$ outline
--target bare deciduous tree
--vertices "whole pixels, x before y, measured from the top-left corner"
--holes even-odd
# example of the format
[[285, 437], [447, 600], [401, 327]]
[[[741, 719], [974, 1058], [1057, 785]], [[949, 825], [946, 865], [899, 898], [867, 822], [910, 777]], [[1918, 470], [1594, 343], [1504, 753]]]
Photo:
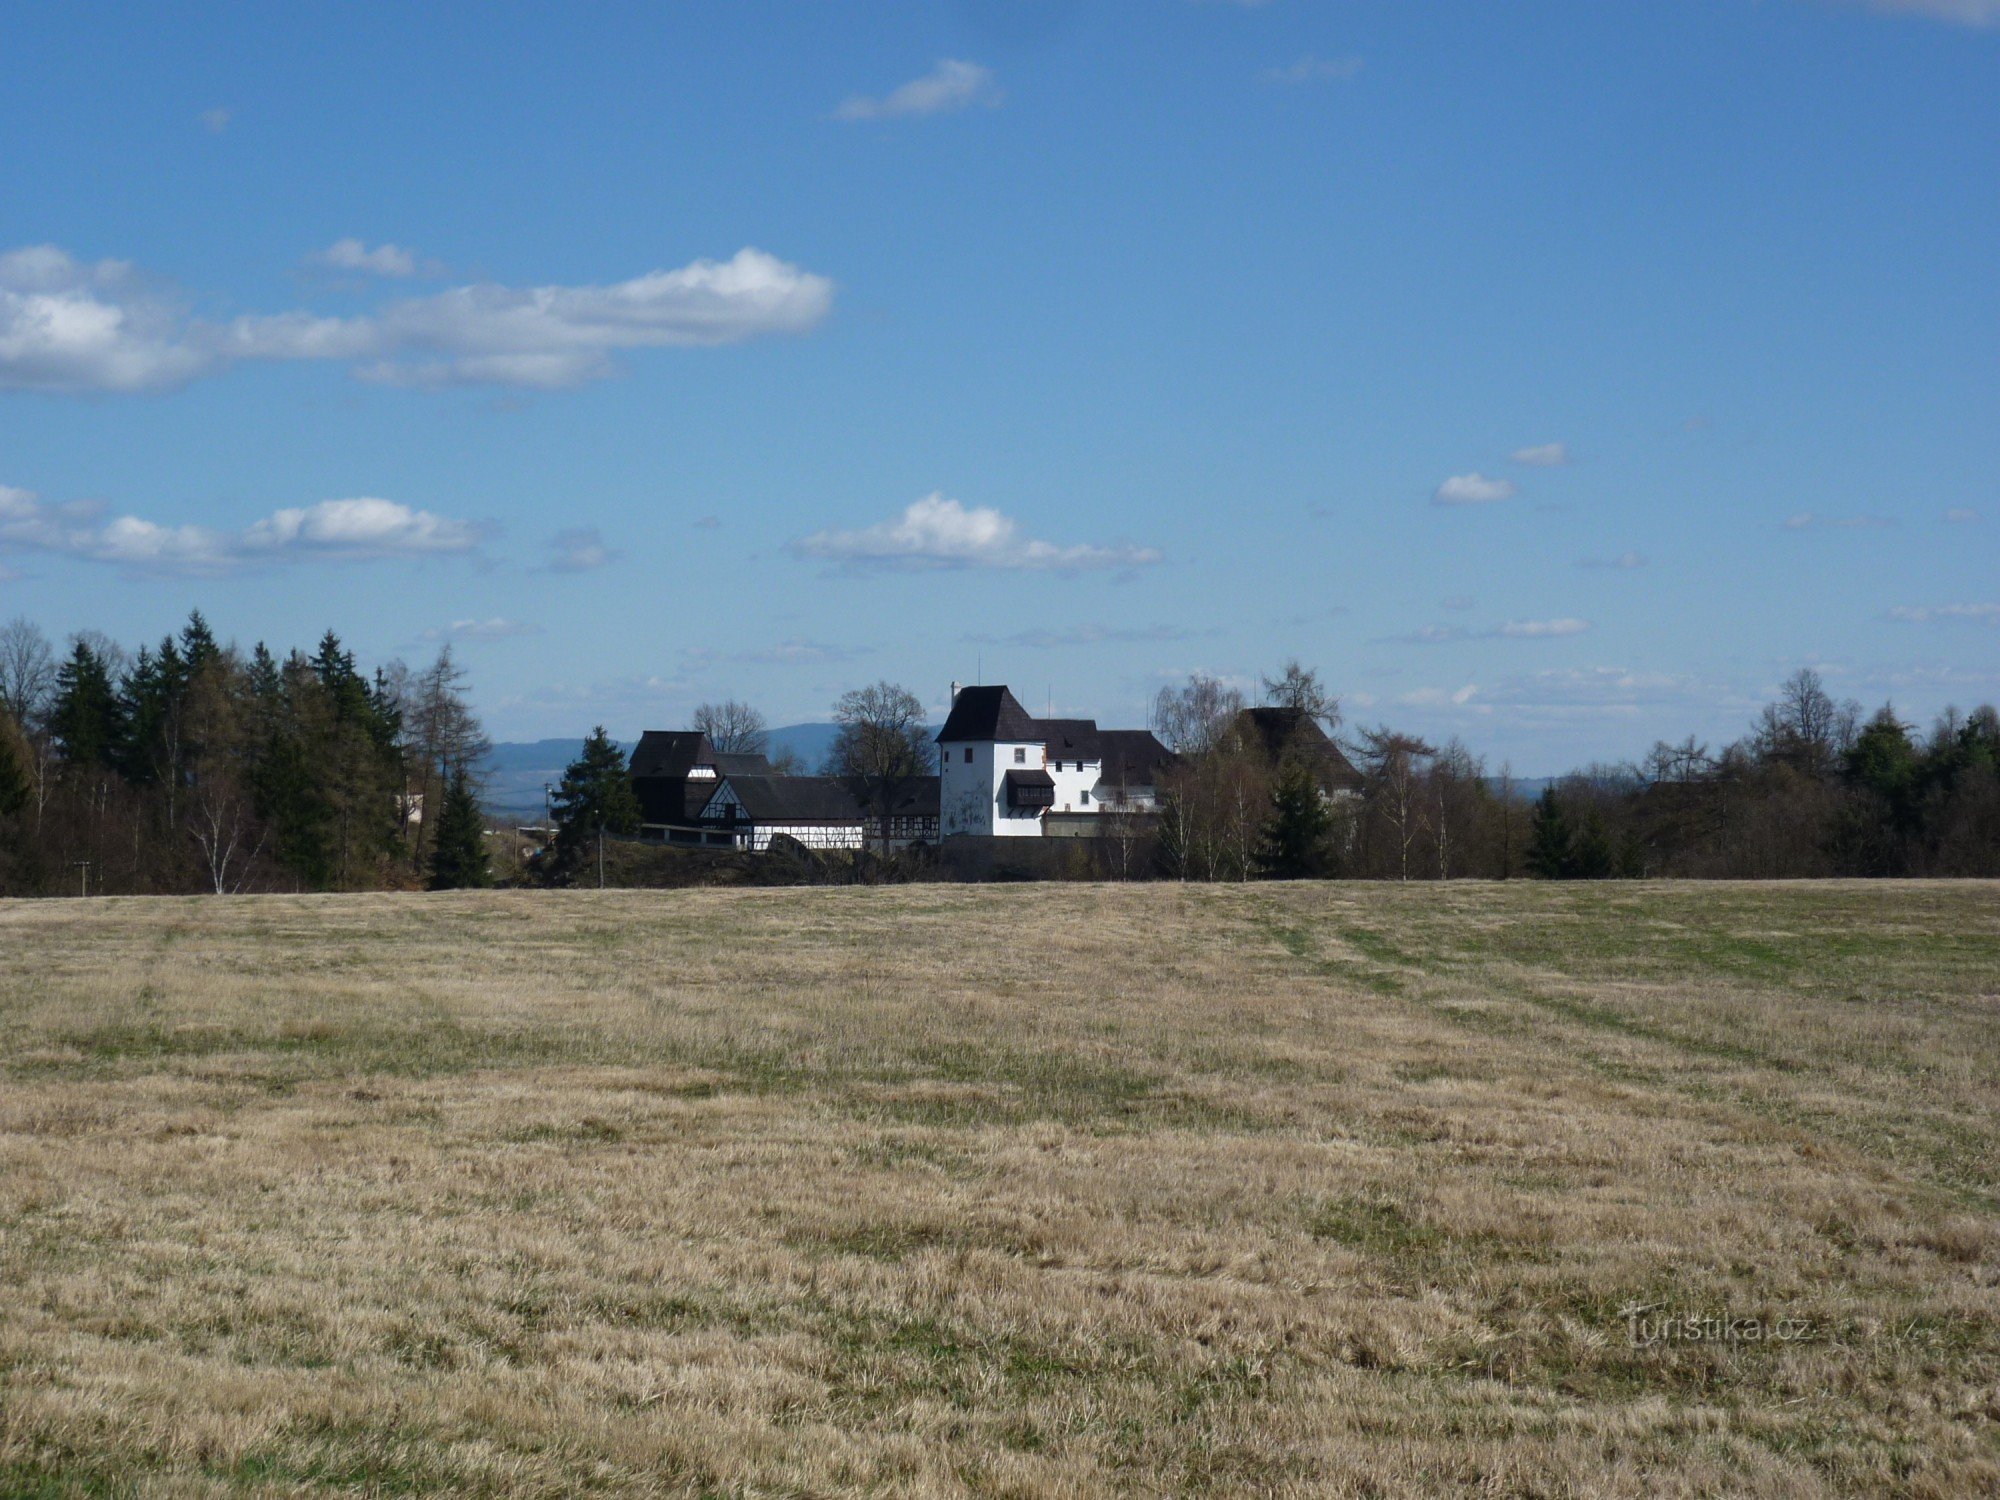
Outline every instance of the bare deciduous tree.
[[1296, 657], [1288, 660], [1278, 678], [1262, 678], [1265, 703], [1295, 711], [1307, 718], [1322, 722], [1329, 731], [1337, 728], [1340, 722], [1339, 698], [1326, 691], [1316, 672], [1303, 666]]
[[265, 835], [249, 785], [249, 740], [241, 706], [247, 696], [242, 690], [240, 664], [226, 656], [206, 665], [190, 683], [186, 708], [187, 724], [194, 746], [186, 811], [187, 830], [201, 856], [204, 873], [216, 895], [241, 891], [263, 847]]
[[921, 701], [905, 688], [885, 681], [843, 694], [833, 710], [840, 728], [828, 757], [826, 773], [844, 780], [858, 804], [878, 817], [883, 851], [888, 850], [892, 812], [902, 792], [919, 777], [936, 772], [936, 754]]
[[768, 728], [763, 715], [749, 704], [731, 699], [718, 703], [702, 703], [695, 711], [691, 720], [693, 729], [706, 735], [716, 751], [722, 753], [764, 754], [768, 745]]
[[24, 616], [18, 616], [0, 627], [0, 704], [23, 729], [39, 724], [55, 685], [57, 668], [52, 646], [40, 628]]
[[1364, 792], [1370, 823], [1380, 830], [1389, 850], [1388, 866], [1399, 880], [1410, 879], [1411, 856], [1428, 827], [1428, 809], [1426, 805], [1424, 763], [1436, 752], [1425, 740], [1384, 727], [1360, 731], [1359, 750], [1365, 782]]
[[1170, 749], [1183, 756], [1200, 756], [1218, 747], [1245, 705], [1240, 691], [1205, 673], [1196, 672], [1181, 687], [1163, 686], [1155, 698], [1152, 717], [1154, 730]]

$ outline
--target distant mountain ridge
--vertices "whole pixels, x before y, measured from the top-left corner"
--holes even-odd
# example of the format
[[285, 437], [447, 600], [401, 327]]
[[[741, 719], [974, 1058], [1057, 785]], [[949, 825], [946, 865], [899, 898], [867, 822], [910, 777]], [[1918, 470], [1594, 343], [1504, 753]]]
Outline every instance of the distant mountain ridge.
[[[483, 801], [490, 810], [525, 822], [543, 817], [545, 788], [559, 784], [565, 768], [581, 753], [583, 741], [581, 737], [495, 743], [482, 765]], [[791, 750], [807, 773], [818, 773], [831, 750], [840, 726], [832, 722], [808, 722], [777, 727], [769, 731], [768, 754]], [[628, 753], [635, 742], [618, 742]]]

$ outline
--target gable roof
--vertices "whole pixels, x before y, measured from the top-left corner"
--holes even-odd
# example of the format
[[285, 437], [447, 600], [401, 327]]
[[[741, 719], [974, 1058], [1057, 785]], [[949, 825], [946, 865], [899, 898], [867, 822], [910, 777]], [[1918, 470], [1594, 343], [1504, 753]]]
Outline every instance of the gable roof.
[[1101, 779], [1108, 784], [1127, 787], [1156, 786], [1165, 767], [1173, 758], [1172, 752], [1149, 730], [1104, 730], [1099, 735], [1102, 757]]
[[1275, 705], [1241, 710], [1235, 725], [1253, 747], [1260, 748], [1274, 764], [1288, 754], [1300, 755], [1313, 767], [1324, 789], [1360, 789], [1365, 779], [1316, 720], [1299, 709]]
[[936, 736], [937, 743], [986, 741], [1042, 742], [1041, 728], [1004, 685], [967, 687], [960, 689], [945, 723]]
[[865, 815], [838, 778], [812, 776], [731, 775], [723, 782], [753, 822], [785, 824], [859, 824]]
[[1045, 719], [1037, 721], [1049, 758], [1059, 760], [1097, 760], [1101, 758], [1100, 733], [1094, 720], [1084, 719]]
[[715, 753], [705, 734], [698, 731], [666, 731], [648, 730], [643, 733], [631, 756], [630, 773], [634, 778], [646, 777], [685, 778], [694, 765], [715, 764]]

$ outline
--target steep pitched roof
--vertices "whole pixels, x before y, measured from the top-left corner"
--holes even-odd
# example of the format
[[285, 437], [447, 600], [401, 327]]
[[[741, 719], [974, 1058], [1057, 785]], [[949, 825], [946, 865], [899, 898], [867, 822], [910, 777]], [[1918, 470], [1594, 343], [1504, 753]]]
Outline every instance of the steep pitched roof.
[[1365, 779], [1317, 721], [1298, 709], [1275, 706], [1244, 709], [1237, 717], [1237, 727], [1252, 746], [1259, 747], [1274, 764], [1288, 753], [1303, 756], [1314, 768], [1323, 787], [1329, 790], [1359, 790]]
[[960, 690], [943, 727], [935, 737], [938, 743], [995, 741], [1041, 742], [1041, 728], [1004, 685], [967, 687]]
[[1136, 787], [1158, 785], [1161, 773], [1174, 756], [1150, 730], [1104, 730], [1099, 735], [1102, 757], [1101, 780], [1113, 786]]
[[692, 766], [715, 763], [715, 753], [705, 734], [698, 731], [649, 731], [643, 733], [631, 756], [629, 773], [636, 778], [646, 777], [685, 778]]
[[837, 778], [814, 776], [729, 776], [725, 783], [753, 822], [788, 824], [850, 824], [862, 822], [865, 814]]
[[1050, 758], [1058, 760], [1097, 760], [1101, 758], [1100, 733], [1094, 720], [1084, 719], [1044, 719], [1037, 721], [1041, 738], [1045, 744]]

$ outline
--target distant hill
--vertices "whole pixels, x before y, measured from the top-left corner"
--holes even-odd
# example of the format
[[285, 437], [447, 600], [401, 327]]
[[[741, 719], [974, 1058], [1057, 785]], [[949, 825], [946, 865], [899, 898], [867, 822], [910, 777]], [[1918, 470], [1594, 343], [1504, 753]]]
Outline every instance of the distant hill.
[[[496, 743], [483, 766], [485, 805], [494, 812], [522, 822], [540, 820], [544, 806], [544, 787], [559, 783], [566, 766], [580, 754], [583, 741], [579, 738]], [[804, 773], [818, 773], [830, 751], [840, 726], [831, 722], [811, 722], [776, 727], [769, 732], [769, 753], [790, 750], [801, 760]], [[633, 742], [620, 742], [628, 754]]]

